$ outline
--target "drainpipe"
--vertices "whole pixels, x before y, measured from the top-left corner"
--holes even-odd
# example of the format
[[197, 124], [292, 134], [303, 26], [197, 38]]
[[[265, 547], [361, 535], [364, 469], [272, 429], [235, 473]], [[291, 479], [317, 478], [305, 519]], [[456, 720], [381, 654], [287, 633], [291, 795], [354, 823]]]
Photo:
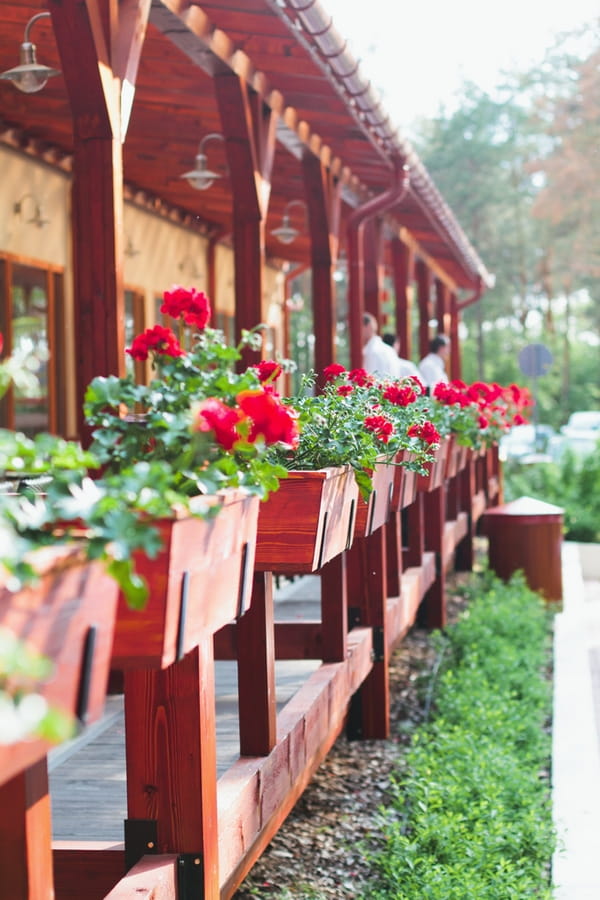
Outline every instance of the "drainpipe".
[[364, 269], [363, 234], [366, 221], [389, 209], [404, 198], [410, 183], [409, 169], [403, 157], [395, 157], [394, 163], [393, 183], [387, 191], [367, 201], [360, 207], [354, 210], [349, 218], [347, 228], [347, 248], [349, 283], [348, 288], [349, 321], [350, 331], [350, 359], [352, 368], [362, 367], [362, 320], [364, 309]]
[[[460, 312], [464, 309], [472, 305], [480, 300], [484, 291], [484, 285], [482, 277], [480, 275], [477, 280], [477, 286], [473, 294], [457, 304], [457, 311]], [[488, 286], [493, 287], [493, 283]]]

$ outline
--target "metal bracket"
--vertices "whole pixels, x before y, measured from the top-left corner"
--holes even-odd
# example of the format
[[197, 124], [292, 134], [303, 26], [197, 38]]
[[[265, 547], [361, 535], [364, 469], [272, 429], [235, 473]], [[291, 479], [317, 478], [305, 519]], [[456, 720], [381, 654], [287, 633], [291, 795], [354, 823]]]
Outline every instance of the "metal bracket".
[[125, 848], [125, 867], [128, 872], [145, 855], [154, 854], [158, 852], [157, 820], [133, 819], [124, 819]]
[[373, 531], [373, 524], [375, 512], [375, 508], [377, 497], [377, 491], [375, 488], [372, 493], [371, 500], [371, 506], [369, 512], [369, 516], [368, 525], [366, 533], [367, 537], [371, 535]]
[[348, 523], [348, 531], [347, 533], [345, 549], [348, 550], [352, 545], [354, 534], [354, 529], [356, 509], [356, 500], [352, 499], [350, 507], [350, 511]]
[[185, 645], [185, 633], [188, 605], [190, 578], [190, 574], [189, 570], [184, 570], [182, 577], [180, 592], [180, 604], [179, 617], [176, 641], [176, 660], [179, 661], [183, 658]]
[[372, 660], [375, 662], [383, 662], [385, 659], [385, 636], [383, 626], [372, 626]]
[[198, 853], [193, 854], [187, 853], [178, 855], [177, 864], [177, 868], [178, 890], [177, 894], [178, 900], [201, 900], [204, 896], [204, 871], [202, 854]]
[[76, 716], [82, 726], [87, 724], [94, 655], [98, 630], [96, 625], [92, 624], [88, 627], [84, 641], [76, 708]]
[[361, 625], [361, 616], [360, 607], [350, 606], [348, 609], [348, 627], [351, 628]]
[[323, 517], [323, 524], [322, 528], [320, 545], [318, 558], [317, 569], [321, 569], [323, 565], [323, 560], [325, 549], [326, 535], [328, 520], [328, 513], [326, 510]]
[[435, 559], [435, 569], [436, 579], [443, 575], [442, 556], [440, 552], [436, 551], [434, 555]]
[[245, 599], [247, 589], [248, 579], [251, 575], [249, 563], [250, 557], [248, 542], [244, 542], [242, 548], [240, 576], [237, 609], [237, 614], [236, 618], [240, 618], [247, 610]]

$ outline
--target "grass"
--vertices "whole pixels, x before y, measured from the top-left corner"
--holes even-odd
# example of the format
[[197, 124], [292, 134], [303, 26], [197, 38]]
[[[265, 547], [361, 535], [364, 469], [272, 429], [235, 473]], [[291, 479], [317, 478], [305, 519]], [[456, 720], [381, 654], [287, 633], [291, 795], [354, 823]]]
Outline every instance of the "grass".
[[506, 585], [487, 574], [470, 582], [470, 604], [459, 622], [435, 638], [442, 661], [433, 691], [433, 719], [416, 730], [410, 749], [401, 762], [391, 806], [385, 812], [376, 850], [371, 852], [377, 879], [362, 895], [370, 900], [522, 900], [526, 898], [552, 898], [549, 876], [555, 837], [552, 822], [549, 784], [551, 683], [548, 677], [550, 617], [539, 596], [529, 590], [519, 576]]

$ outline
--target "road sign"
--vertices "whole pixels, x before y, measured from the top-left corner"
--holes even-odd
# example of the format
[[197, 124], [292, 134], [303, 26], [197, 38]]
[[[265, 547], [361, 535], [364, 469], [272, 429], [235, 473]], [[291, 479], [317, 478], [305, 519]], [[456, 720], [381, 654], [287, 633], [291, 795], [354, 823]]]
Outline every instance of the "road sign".
[[538, 377], [544, 375], [553, 363], [553, 357], [551, 351], [543, 344], [536, 343], [528, 345], [520, 351], [518, 359], [521, 371], [524, 375], [532, 377]]

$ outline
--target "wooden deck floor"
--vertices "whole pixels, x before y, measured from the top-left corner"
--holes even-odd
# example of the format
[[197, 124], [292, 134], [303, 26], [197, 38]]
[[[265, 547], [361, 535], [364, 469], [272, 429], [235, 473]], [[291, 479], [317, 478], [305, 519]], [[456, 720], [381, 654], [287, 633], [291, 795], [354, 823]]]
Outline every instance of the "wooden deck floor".
[[[104, 718], [77, 739], [52, 751], [49, 758], [49, 771], [54, 838], [60, 840], [92, 840], [123, 841], [123, 822], [126, 816], [125, 740], [122, 696], [109, 697]], [[216, 665], [217, 773], [220, 777], [239, 756], [237, 697], [237, 671], [235, 662], [218, 661]], [[275, 616], [277, 621], [298, 621], [320, 618], [320, 578], [308, 576], [284, 585], [275, 592]], [[278, 711], [285, 705], [319, 665], [318, 660], [282, 661], [276, 663], [276, 687]]]

